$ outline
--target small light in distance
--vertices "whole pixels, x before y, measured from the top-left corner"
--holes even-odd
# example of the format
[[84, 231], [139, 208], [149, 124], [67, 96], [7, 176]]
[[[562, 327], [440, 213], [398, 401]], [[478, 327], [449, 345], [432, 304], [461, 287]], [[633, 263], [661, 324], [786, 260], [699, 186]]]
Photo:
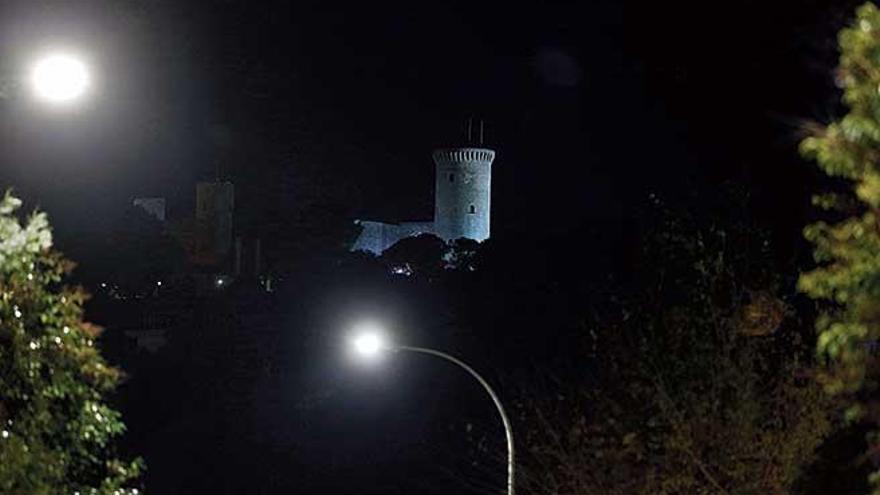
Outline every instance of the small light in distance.
[[160, 287], [162, 286], [162, 281], [157, 281], [157, 286], [161, 286]]

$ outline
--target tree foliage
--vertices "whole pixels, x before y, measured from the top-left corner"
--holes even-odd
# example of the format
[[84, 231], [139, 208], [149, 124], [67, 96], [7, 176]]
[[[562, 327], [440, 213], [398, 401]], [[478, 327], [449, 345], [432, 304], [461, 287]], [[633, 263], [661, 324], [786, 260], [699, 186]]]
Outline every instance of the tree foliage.
[[12, 495], [46, 495], [67, 494], [98, 495], [136, 495], [139, 490], [133, 487], [141, 467], [140, 461], [122, 461], [113, 454], [112, 441], [125, 430], [119, 413], [107, 404], [107, 395], [119, 384], [120, 372], [106, 363], [95, 345], [98, 329], [83, 321], [83, 303], [86, 298], [84, 291], [62, 285], [73, 264], [51, 249], [52, 238], [48, 221], [43, 213], [32, 214], [23, 224], [15, 214], [21, 202], [8, 194], [0, 202], [0, 493]]
[[[822, 311], [817, 321], [818, 353], [828, 361], [827, 371], [821, 376], [828, 391], [841, 397], [849, 404], [848, 418], [876, 422], [879, 418], [876, 397], [878, 378], [877, 342], [880, 337], [880, 56], [880, 9], [868, 2], [858, 9], [853, 23], [840, 32], [838, 40], [840, 52], [837, 80], [843, 91], [842, 101], [849, 110], [844, 116], [824, 126], [815, 126], [801, 145], [802, 155], [816, 162], [824, 172], [842, 183], [844, 192], [825, 193], [814, 197], [814, 205], [833, 212], [833, 220], [815, 222], [804, 229], [805, 236], [814, 246], [814, 258], [818, 266], [800, 277], [799, 288], [821, 304]], [[873, 452], [880, 446], [880, 438], [875, 435], [868, 439]], [[874, 474], [872, 481], [878, 486], [880, 474]]]
[[416, 236], [404, 238], [390, 247], [382, 254], [382, 258], [391, 269], [402, 269], [429, 279], [438, 277], [444, 267], [444, 255], [447, 250], [447, 245], [443, 240], [431, 234], [423, 234]]
[[831, 392], [850, 394], [876, 388], [875, 360], [871, 357], [873, 345], [880, 336], [880, 203], [880, 64], [880, 12], [874, 4], [867, 4], [858, 9], [856, 21], [839, 34], [840, 58], [837, 79], [843, 90], [843, 100], [850, 110], [845, 116], [823, 127], [817, 128], [801, 144], [802, 154], [816, 162], [827, 175], [844, 180], [851, 188], [850, 192], [822, 194], [814, 197], [814, 204], [828, 210], [836, 210], [841, 220], [834, 222], [817, 222], [804, 229], [805, 236], [815, 246], [814, 257], [819, 266], [801, 276], [798, 287], [811, 297], [827, 303], [817, 323], [818, 351], [833, 361], [824, 377], [825, 384]]
[[766, 243], [747, 229], [696, 228], [670, 216], [650, 237], [630, 296], [613, 298], [610, 308], [586, 318], [590, 377], [577, 388], [560, 386], [554, 398], [525, 402], [525, 482], [531, 492], [549, 493], [658, 494], [788, 494], [832, 426], [829, 400], [813, 379], [809, 353], [801, 340], [799, 328], [778, 292], [776, 281], [764, 261]]

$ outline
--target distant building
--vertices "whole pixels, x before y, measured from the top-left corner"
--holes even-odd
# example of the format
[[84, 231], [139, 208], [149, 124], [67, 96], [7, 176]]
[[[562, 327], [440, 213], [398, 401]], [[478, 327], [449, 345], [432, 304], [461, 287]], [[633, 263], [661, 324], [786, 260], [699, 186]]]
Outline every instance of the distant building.
[[262, 243], [260, 238], [249, 238], [239, 236], [235, 237], [234, 254], [232, 269], [232, 274], [236, 277], [244, 277], [259, 278], [262, 274]]
[[378, 221], [356, 220], [363, 230], [351, 248], [352, 252], [359, 250], [380, 254], [401, 239], [422, 234], [432, 234], [447, 241], [463, 238], [484, 241], [490, 237], [491, 191], [491, 168], [496, 152], [485, 148], [463, 147], [437, 150], [432, 154], [435, 165], [435, 209], [433, 221], [419, 221], [396, 223], [389, 223]]
[[224, 259], [230, 252], [232, 247], [233, 231], [234, 196], [234, 185], [230, 182], [198, 182], [196, 190], [196, 249], [200, 258], [218, 262]]
[[166, 205], [165, 198], [159, 197], [150, 197], [146, 198], [135, 198], [132, 204], [136, 207], [142, 208], [145, 212], [162, 222], [164, 222], [166, 218]]

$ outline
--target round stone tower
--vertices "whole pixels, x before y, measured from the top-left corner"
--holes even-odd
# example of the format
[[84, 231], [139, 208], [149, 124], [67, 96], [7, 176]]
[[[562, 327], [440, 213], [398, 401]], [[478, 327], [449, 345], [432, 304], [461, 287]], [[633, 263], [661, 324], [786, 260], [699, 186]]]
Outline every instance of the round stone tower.
[[491, 166], [496, 153], [491, 149], [466, 147], [435, 150], [433, 158], [436, 165], [434, 229], [437, 235], [447, 241], [464, 237], [478, 241], [482, 241], [490, 237]]

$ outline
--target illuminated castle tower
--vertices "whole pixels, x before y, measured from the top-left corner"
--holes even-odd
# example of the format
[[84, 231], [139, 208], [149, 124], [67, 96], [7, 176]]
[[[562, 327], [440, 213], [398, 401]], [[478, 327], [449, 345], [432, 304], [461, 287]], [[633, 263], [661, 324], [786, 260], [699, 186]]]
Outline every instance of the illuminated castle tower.
[[436, 150], [432, 155], [436, 165], [435, 194], [434, 233], [446, 241], [464, 238], [482, 241], [490, 237], [491, 165], [496, 153], [491, 149], [466, 147]]
[[[371, 220], [355, 220], [356, 224], [363, 229], [351, 248], [352, 251], [367, 251], [378, 255], [402, 239], [423, 234], [432, 234], [446, 241], [466, 238], [482, 242], [490, 237], [491, 166], [495, 157], [495, 151], [481, 147], [458, 147], [434, 150], [433, 157], [435, 168], [435, 204], [433, 221], [427, 220], [393, 223]], [[479, 144], [483, 143], [483, 125], [480, 121]], [[469, 121], [467, 137], [470, 142], [473, 121]]]

